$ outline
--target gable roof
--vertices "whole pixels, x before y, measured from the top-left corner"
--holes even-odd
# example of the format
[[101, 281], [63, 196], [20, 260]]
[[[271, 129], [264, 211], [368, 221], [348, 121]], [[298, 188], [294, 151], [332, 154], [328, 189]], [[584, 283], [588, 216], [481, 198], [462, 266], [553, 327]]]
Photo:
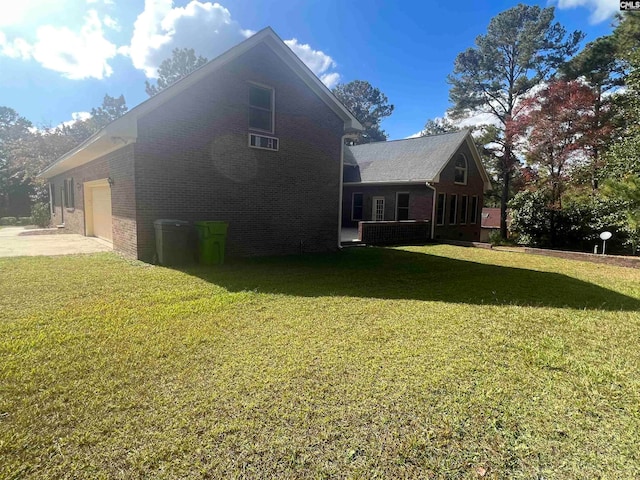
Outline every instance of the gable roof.
[[93, 135], [81, 144], [58, 159], [37, 176], [41, 178], [50, 178], [70, 169], [79, 166], [118, 149], [127, 144], [135, 142], [137, 138], [137, 122], [138, 118], [152, 111], [212, 73], [261, 43], [266, 44], [314, 92], [328, 106], [344, 121], [344, 132], [362, 131], [363, 127], [355, 117], [283, 41], [270, 27], [267, 27], [222, 54], [140, 104]]
[[489, 178], [483, 166], [469, 130], [463, 130], [455, 132], [386, 142], [381, 142], [345, 147], [345, 157], [344, 162], [346, 167], [355, 167], [359, 169], [360, 179], [358, 183], [377, 183], [438, 182], [440, 173], [462, 145], [467, 143], [485, 184], [485, 191], [490, 187]]

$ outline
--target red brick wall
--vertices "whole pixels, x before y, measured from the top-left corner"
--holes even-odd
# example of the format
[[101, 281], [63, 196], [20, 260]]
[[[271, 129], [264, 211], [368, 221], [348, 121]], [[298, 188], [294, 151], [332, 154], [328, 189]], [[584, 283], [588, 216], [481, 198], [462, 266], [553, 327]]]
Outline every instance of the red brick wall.
[[[63, 213], [65, 230], [72, 233], [85, 234], [84, 182], [112, 177], [114, 183], [111, 189], [113, 238], [114, 249], [132, 258], [137, 258], [135, 209], [134, 176], [133, 165], [134, 145], [129, 145], [85, 165], [73, 169], [49, 180], [55, 186], [55, 213], [52, 223], [56, 225], [62, 223]], [[64, 184], [64, 180], [70, 177], [74, 178], [75, 209], [62, 209], [63, 196], [61, 190]]]
[[344, 190], [342, 206], [342, 219], [343, 227], [353, 228], [357, 228], [357, 222], [352, 221], [352, 194], [355, 192], [363, 193], [364, 206], [363, 213], [363, 221], [372, 221], [373, 197], [383, 196], [385, 199], [385, 206], [384, 221], [392, 221], [396, 219], [396, 193], [409, 193], [409, 220], [430, 220], [432, 213], [432, 199], [433, 191], [422, 184], [415, 185], [380, 185], [378, 186], [366, 185], [359, 186], [355, 185], [345, 185]]
[[[259, 45], [139, 120], [135, 167], [138, 257], [148, 261], [153, 255], [154, 236], [153, 221], [160, 218], [176, 218], [190, 221], [205, 220], [223, 220], [229, 222], [227, 254], [244, 256], [333, 250], [337, 248], [340, 168], [340, 148], [343, 123], [267, 46]], [[264, 84], [275, 88], [275, 137], [279, 138], [279, 152], [248, 148], [248, 107], [249, 81]]]
[[[474, 161], [469, 148], [466, 143], [464, 143], [441, 172], [439, 182], [433, 184], [438, 193], [446, 193], [445, 225], [435, 227], [435, 238], [468, 241], [480, 241], [481, 217], [481, 212], [483, 205], [483, 188], [484, 186], [481, 175]], [[475, 195], [478, 197], [477, 218], [476, 224], [470, 224], [468, 219], [466, 225], [459, 225], [460, 215], [460, 204], [462, 195], [467, 195], [469, 200], [467, 217], [470, 219], [471, 209], [471, 198]], [[466, 156], [468, 164], [467, 185], [458, 185], [454, 183], [455, 164], [455, 157], [461, 152]], [[458, 212], [455, 225], [449, 225], [449, 203], [451, 194], [458, 194]]]

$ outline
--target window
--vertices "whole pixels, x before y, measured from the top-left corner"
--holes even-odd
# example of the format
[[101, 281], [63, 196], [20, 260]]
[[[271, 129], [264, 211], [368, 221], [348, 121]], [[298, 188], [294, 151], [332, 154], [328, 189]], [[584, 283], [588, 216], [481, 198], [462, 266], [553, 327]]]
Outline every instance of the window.
[[466, 224], [467, 222], [468, 197], [467, 195], [462, 195], [461, 197], [460, 210], [460, 224]]
[[257, 148], [277, 151], [279, 148], [279, 142], [277, 138], [264, 136], [263, 135], [249, 134], [249, 145], [252, 147]]
[[396, 221], [409, 220], [409, 193], [396, 193]]
[[455, 183], [462, 184], [467, 184], [467, 174], [468, 166], [466, 158], [463, 154], [459, 154], [456, 158], [455, 165], [455, 170], [454, 179]]
[[450, 198], [449, 213], [449, 224], [451, 225], [455, 225], [456, 223], [457, 207], [457, 202], [458, 198], [457, 194], [452, 194]]
[[74, 187], [74, 182], [73, 178], [67, 178], [64, 182], [64, 206], [69, 209], [75, 208]]
[[477, 222], [478, 201], [478, 197], [476, 196], [472, 196], [471, 201], [470, 224], [476, 224]]
[[373, 207], [372, 216], [374, 221], [384, 221], [385, 197], [373, 197]]
[[352, 221], [359, 221], [363, 220], [363, 193], [353, 193], [352, 198]]
[[446, 198], [446, 194], [442, 193], [438, 194], [437, 208], [437, 212], [436, 217], [437, 217], [436, 224], [439, 225], [444, 225], [445, 211]]
[[274, 90], [270, 88], [254, 85], [250, 85], [249, 90], [249, 129], [258, 130], [273, 133], [273, 110]]

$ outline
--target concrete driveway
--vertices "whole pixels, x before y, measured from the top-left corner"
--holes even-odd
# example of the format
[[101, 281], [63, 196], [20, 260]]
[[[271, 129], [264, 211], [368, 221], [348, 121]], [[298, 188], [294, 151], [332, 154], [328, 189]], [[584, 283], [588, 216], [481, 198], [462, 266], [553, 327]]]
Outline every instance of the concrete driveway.
[[1, 227], [0, 232], [0, 257], [27, 256], [41, 256], [94, 253], [99, 252], [112, 251], [112, 246], [101, 240], [76, 234], [48, 234], [42, 231], [37, 234], [25, 235], [20, 234], [30, 231], [22, 227]]

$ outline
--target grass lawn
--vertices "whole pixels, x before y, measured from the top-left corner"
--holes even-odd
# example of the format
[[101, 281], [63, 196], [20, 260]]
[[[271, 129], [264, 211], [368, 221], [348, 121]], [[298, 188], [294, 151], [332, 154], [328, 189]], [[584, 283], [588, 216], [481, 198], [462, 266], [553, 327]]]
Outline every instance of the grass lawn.
[[393, 249], [356, 248], [330, 255], [258, 259], [207, 269], [174, 270], [126, 261], [112, 254], [80, 256], [0, 259], [0, 478], [480, 478], [575, 479], [640, 478], [640, 271], [538, 256], [446, 246]]

